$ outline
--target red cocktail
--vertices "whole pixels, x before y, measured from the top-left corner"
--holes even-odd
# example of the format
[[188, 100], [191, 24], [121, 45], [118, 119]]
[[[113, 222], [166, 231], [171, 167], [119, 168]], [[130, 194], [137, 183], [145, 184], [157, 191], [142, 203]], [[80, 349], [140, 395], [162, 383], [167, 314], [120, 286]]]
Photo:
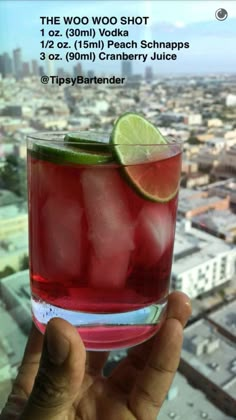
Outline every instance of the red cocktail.
[[[42, 134], [28, 140], [29, 219], [30, 237], [30, 268], [33, 318], [39, 329], [44, 332], [47, 322], [54, 316], [63, 317], [76, 326], [85, 344], [88, 349], [111, 349], [130, 346], [145, 340], [155, 333], [160, 326], [164, 316], [170, 281], [177, 205], [177, 190], [167, 201], [159, 202], [148, 199], [130, 183], [127, 175], [143, 173], [148, 177], [155, 176], [154, 183], [165, 183], [167, 179], [178, 183], [181, 167], [181, 155], [180, 146], [175, 144], [167, 145], [168, 152], [156, 160], [126, 166], [123, 172], [124, 167], [110, 159], [105, 162], [94, 164], [76, 163], [68, 158], [55, 158], [53, 148], [62, 149], [63, 136], [58, 134]], [[46, 147], [51, 141], [54, 145], [49, 153]], [[100, 155], [99, 144], [96, 148], [96, 156]], [[72, 145], [73, 153], [77, 154], [77, 149]]]

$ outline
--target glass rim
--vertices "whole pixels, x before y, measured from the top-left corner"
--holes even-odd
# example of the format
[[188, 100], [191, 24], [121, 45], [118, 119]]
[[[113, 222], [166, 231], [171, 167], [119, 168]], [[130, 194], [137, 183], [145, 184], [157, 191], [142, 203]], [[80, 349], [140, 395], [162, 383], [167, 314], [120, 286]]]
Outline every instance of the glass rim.
[[[103, 132], [92, 130], [77, 130], [75, 131], [44, 131], [38, 132], [40, 131], [30, 133], [26, 137], [26, 141], [39, 142], [43, 142], [54, 143], [59, 145], [64, 144], [64, 136], [67, 134], [77, 134], [81, 135], [91, 133], [93, 133], [98, 136], [104, 136], [106, 139], [106, 141], [100, 141], [95, 145], [99, 147], [109, 143], [109, 132]], [[174, 138], [170, 138], [170, 136], [162, 136], [168, 143], [149, 143], [151, 144], [143, 143], [123, 143], [109, 144], [114, 147], [119, 146], [132, 147], [136, 146], [155, 147], [170, 146], [168, 147], [174, 146], [178, 146], [182, 148], [184, 143], [182, 140]], [[83, 139], [86, 141], [80, 141], [80, 144], [88, 144], [88, 141], [96, 141], [96, 137], [94, 140], [90, 139]], [[71, 146], [75, 146], [75, 142], [71, 141], [67, 141], [66, 144]]]

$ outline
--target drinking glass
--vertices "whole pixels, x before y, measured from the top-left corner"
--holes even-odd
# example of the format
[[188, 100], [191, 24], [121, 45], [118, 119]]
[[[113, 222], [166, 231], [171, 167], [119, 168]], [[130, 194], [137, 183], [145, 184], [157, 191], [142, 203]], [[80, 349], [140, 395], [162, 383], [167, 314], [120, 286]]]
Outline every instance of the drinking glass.
[[[146, 340], [156, 333], [165, 318], [171, 271], [178, 196], [178, 187], [181, 170], [181, 145], [173, 141], [163, 145], [150, 145], [150, 150], [137, 162], [125, 166], [116, 162], [108, 153], [104, 152], [104, 143], [96, 144], [96, 153], [92, 150], [91, 155], [106, 156], [108, 161], [100, 163], [86, 162], [77, 162], [77, 150], [83, 155], [83, 146], [88, 149], [88, 142], [84, 145], [66, 144], [75, 154], [75, 158], [68, 157], [68, 151], [64, 146], [65, 133], [50, 132], [33, 134], [27, 138], [29, 229], [30, 278], [33, 322], [43, 334], [48, 321], [54, 317], [60, 317], [68, 321], [76, 327], [87, 349], [92, 350], [110, 350], [133, 346]], [[149, 190], [148, 194], [138, 188], [136, 181], [142, 179]], [[165, 191], [165, 198], [152, 195], [161, 189]], [[140, 145], [127, 145], [128, 153], [132, 147], [140, 147]], [[175, 192], [167, 198], [168, 191]], [[82, 138], [85, 133], [78, 133]]]

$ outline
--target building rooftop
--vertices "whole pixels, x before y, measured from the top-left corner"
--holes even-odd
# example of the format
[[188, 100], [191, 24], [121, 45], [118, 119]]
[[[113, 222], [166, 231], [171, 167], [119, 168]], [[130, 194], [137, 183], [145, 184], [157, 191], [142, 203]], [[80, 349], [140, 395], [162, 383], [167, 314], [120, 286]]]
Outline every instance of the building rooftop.
[[24, 215], [27, 215], [27, 203], [23, 202], [25, 203], [18, 204], [2, 205], [0, 208], [0, 220], [3, 221], [4, 219], [8, 219], [13, 218]]
[[177, 275], [182, 273], [185, 271], [190, 270], [194, 267], [202, 264], [216, 257], [221, 253], [228, 252], [233, 248], [222, 240], [200, 230], [194, 228], [188, 225], [188, 228], [186, 229], [184, 221], [176, 223], [176, 232], [174, 246], [174, 252], [173, 273]]
[[22, 253], [28, 255], [28, 233], [26, 230], [25, 232], [18, 234], [9, 236], [6, 240], [0, 241], [0, 258], [5, 258], [6, 256], [10, 256], [19, 255], [19, 253]]
[[192, 200], [192, 197], [196, 196], [201, 197], [202, 193], [200, 190], [200, 192], [189, 188], [180, 188], [179, 197], [179, 201], [182, 200], [188, 199], [191, 198]]
[[1, 331], [1, 345], [5, 353], [8, 358], [9, 364], [11, 366], [16, 366], [21, 362], [27, 337], [19, 326], [15, 319], [12, 317], [11, 310], [5, 309], [2, 304], [0, 307]]
[[236, 214], [232, 213], [231, 211], [227, 209], [228, 210], [212, 210], [193, 217], [191, 221], [195, 222], [204, 228], [205, 227], [216, 232], [224, 234], [230, 233], [230, 231], [235, 231], [235, 235], [236, 233]]
[[212, 138], [206, 142], [207, 147], [211, 147], [214, 148], [216, 146], [221, 145], [219, 146], [224, 146], [225, 142], [225, 139], [220, 137], [215, 137], [213, 138]]
[[221, 411], [210, 402], [205, 395], [205, 394], [190, 385], [184, 376], [177, 372], [166, 399], [162, 407], [158, 416], [158, 420], [181, 420], [181, 419], [185, 420], [189, 419], [194, 420], [200, 420], [204, 419], [211, 420], [228, 420], [232, 418], [228, 416]]
[[5, 206], [14, 205], [19, 202], [22, 200], [15, 194], [11, 191], [3, 189], [0, 189], [0, 207]]
[[202, 319], [193, 324], [185, 329], [183, 349], [181, 354], [181, 358], [213, 383], [221, 388], [235, 399], [236, 393], [236, 345], [231, 341], [227, 339], [222, 335], [207, 321]]
[[224, 195], [230, 195], [233, 193], [235, 193], [236, 195], [236, 178], [232, 178], [224, 181], [220, 181], [210, 185], [206, 188], [210, 191], [212, 190], [214, 193], [214, 191], [219, 192]]
[[209, 197], [190, 197], [189, 196], [190, 200], [186, 200], [186, 196], [184, 199], [180, 196], [178, 208], [178, 211], [183, 212], [188, 212], [188, 211], [203, 207], [209, 206], [209, 207], [213, 206], [220, 201], [222, 201], [222, 198], [214, 195], [215, 196]]
[[21, 271], [6, 277], [1, 280], [0, 286], [0, 290], [1, 292], [3, 288], [5, 288], [9, 289], [11, 293], [19, 297], [20, 299], [28, 301], [28, 305], [30, 306], [30, 285], [29, 274], [29, 270], [24, 270], [22, 271]]
[[208, 317], [211, 320], [216, 324], [218, 325], [224, 330], [232, 335], [236, 340], [236, 300], [234, 300], [234, 301], [228, 304], [223, 306], [223, 307], [216, 311], [211, 313]]

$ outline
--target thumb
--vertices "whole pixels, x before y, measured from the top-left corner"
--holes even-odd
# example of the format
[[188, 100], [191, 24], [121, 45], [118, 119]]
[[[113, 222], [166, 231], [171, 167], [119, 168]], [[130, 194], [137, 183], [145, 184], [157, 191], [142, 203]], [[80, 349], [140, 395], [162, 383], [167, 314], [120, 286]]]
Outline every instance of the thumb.
[[79, 390], [83, 380], [85, 367], [85, 349], [78, 333], [75, 328], [67, 322], [58, 318], [54, 318], [48, 324], [44, 338], [43, 349], [39, 368], [32, 391], [27, 404], [21, 418], [23, 420], [47, 420], [62, 419], [66, 418], [66, 414], [71, 410], [73, 402], [79, 394]]

